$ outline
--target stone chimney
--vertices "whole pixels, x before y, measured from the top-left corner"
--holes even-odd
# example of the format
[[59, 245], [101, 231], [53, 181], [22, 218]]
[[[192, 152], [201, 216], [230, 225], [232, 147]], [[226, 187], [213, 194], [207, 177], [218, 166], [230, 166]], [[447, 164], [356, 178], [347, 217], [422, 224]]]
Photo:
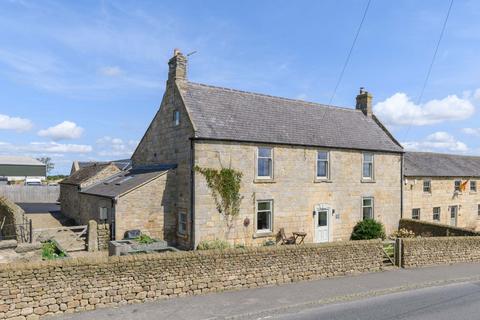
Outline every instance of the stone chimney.
[[356, 98], [356, 108], [357, 110], [361, 110], [366, 116], [371, 117], [373, 113], [372, 108], [372, 104], [373, 96], [362, 87], [361, 87], [359, 93]]
[[174, 54], [172, 58], [168, 61], [169, 66], [168, 81], [172, 83], [178, 80], [186, 80], [187, 78], [187, 58], [181, 53], [179, 49], [174, 49]]

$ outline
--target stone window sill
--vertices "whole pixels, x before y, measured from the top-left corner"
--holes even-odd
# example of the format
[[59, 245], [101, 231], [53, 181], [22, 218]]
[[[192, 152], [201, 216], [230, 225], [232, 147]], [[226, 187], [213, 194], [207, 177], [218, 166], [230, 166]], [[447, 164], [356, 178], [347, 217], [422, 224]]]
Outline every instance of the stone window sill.
[[333, 183], [333, 181], [329, 179], [327, 179], [315, 178], [314, 181], [314, 183]]
[[277, 182], [273, 179], [263, 179], [255, 178], [253, 182], [259, 184], [264, 183], [268, 184], [269, 183], [275, 183]]
[[271, 237], [274, 235], [273, 232], [269, 231], [271, 232], [256, 232], [253, 236], [254, 239], [258, 238], [262, 238]]
[[363, 179], [362, 178], [361, 183], [375, 183], [377, 182], [373, 179]]

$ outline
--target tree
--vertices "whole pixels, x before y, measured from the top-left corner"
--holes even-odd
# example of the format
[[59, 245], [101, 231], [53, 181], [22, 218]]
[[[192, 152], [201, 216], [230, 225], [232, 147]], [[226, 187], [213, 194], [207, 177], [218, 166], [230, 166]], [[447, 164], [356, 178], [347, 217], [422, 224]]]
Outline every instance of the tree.
[[223, 168], [219, 170], [210, 168], [201, 168], [196, 165], [195, 170], [204, 176], [216, 205], [217, 211], [223, 216], [227, 226], [227, 235], [233, 226], [233, 221], [240, 211], [240, 204], [243, 198], [240, 194], [240, 189], [242, 173], [230, 168]]
[[53, 170], [55, 165], [52, 161], [50, 157], [39, 157], [41, 158], [37, 158], [37, 160], [45, 164], [46, 165], [46, 169], [47, 175]]

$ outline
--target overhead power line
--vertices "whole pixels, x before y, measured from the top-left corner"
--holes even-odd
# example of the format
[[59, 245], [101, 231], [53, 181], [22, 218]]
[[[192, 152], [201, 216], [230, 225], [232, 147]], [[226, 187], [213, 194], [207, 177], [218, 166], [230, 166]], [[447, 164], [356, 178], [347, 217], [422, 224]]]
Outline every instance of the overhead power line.
[[[443, 38], [447, 24], [450, 15], [454, 0], [451, 0], [449, 5], [445, 19], [442, 26], [441, 32], [435, 47], [434, 53], [430, 62], [428, 70], [419, 95], [417, 99], [417, 106], [418, 104], [419, 106], [422, 101], [424, 93], [425, 90], [429, 80], [434, 63], [435, 62], [439, 47]], [[405, 138], [407, 137], [409, 132], [412, 125], [412, 123], [410, 123], [405, 134]]]
[[336, 94], [338, 88], [341, 82], [348, 64], [354, 48], [361, 30], [371, 3], [371, 0], [368, 0], [367, 4], [364, 11], [361, 21], [357, 29], [354, 39], [350, 48], [348, 52], [347, 57], [342, 68], [338, 79], [331, 97], [329, 101], [329, 105], [331, 105], [334, 98]]

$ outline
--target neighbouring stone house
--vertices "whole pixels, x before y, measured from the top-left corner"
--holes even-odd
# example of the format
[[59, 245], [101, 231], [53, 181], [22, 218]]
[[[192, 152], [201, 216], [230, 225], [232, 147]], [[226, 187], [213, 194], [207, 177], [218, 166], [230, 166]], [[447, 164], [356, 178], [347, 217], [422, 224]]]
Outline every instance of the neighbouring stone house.
[[[171, 193], [157, 190], [157, 197], [171, 196], [172, 212], [169, 221], [175, 221], [174, 241], [180, 247], [195, 248], [201, 241], [227, 237], [230, 242], [238, 244], [260, 244], [269, 239], [275, 239], [281, 227], [290, 235], [295, 231], [307, 233], [306, 242], [323, 242], [349, 239], [353, 226], [363, 218], [374, 218], [384, 223], [388, 233], [397, 228], [401, 213], [402, 177], [402, 161], [403, 149], [372, 112], [372, 96], [363, 89], [357, 97], [356, 108], [343, 108], [194, 83], [187, 80], [187, 58], [176, 50], [169, 62], [169, 74], [163, 99], [159, 109], [132, 157], [133, 167], [148, 165], [176, 165], [176, 170], [171, 176], [171, 183], [175, 185], [175, 192]], [[223, 219], [216, 209], [214, 201], [203, 177], [194, 170], [194, 166], [215, 168], [230, 167], [243, 173], [241, 192], [243, 198], [239, 216], [235, 221], [233, 229], [227, 233]], [[146, 195], [142, 199], [147, 202], [152, 195]]]
[[442, 223], [474, 230], [480, 230], [480, 193], [478, 189], [480, 181], [480, 157], [420, 152], [406, 152], [404, 158], [404, 174], [405, 178], [404, 193], [404, 217]]
[[80, 210], [80, 191], [93, 185], [121, 171], [118, 167], [110, 163], [102, 163], [85, 167], [79, 170], [60, 182], [60, 194], [59, 199], [62, 213], [66, 216], [74, 220], [78, 224], [88, 224], [88, 218], [83, 215]]
[[78, 160], [73, 161], [71, 169], [70, 174], [71, 175], [76, 172], [83, 168], [94, 165], [99, 164], [105, 164], [112, 163], [116, 166], [121, 170], [128, 170], [131, 166], [131, 160], [129, 159], [123, 159], [119, 160], [116, 160], [104, 162], [98, 161], [76, 161]]

